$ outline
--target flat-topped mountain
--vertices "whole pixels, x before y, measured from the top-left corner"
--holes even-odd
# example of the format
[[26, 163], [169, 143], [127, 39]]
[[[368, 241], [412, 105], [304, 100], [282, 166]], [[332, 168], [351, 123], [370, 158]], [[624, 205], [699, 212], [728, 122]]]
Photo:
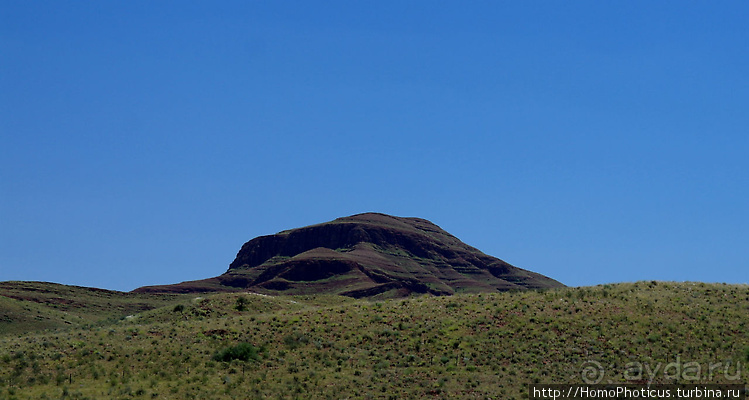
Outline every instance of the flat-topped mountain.
[[365, 213], [253, 239], [243, 245], [226, 273], [214, 278], [177, 284], [138, 288], [135, 292], [203, 292], [248, 290], [269, 294], [337, 294], [352, 297], [399, 297], [417, 293], [447, 295], [459, 292], [479, 292], [562, 287], [561, 283], [542, 275], [516, 267], [469, 246], [436, 225], [424, 219], [396, 217], [377, 213]]

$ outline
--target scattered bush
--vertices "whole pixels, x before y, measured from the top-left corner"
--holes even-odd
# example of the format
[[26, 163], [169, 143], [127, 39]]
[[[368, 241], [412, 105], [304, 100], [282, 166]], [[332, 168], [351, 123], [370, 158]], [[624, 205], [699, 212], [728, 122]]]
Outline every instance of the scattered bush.
[[241, 296], [237, 298], [235, 308], [238, 311], [245, 311], [247, 308], [248, 299], [245, 296]]
[[296, 349], [303, 345], [306, 345], [309, 341], [309, 337], [301, 332], [294, 332], [284, 337], [284, 342], [288, 347], [292, 349]]
[[258, 357], [259, 349], [248, 343], [240, 343], [235, 346], [226, 348], [216, 353], [213, 358], [216, 361], [229, 362], [233, 360], [248, 361], [257, 361]]

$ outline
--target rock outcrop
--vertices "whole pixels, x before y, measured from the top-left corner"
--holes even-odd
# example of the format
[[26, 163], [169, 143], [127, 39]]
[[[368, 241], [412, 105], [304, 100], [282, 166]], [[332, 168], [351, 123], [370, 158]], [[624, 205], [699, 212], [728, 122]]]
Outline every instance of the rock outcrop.
[[214, 278], [171, 285], [146, 287], [135, 290], [143, 292], [229, 291], [248, 290], [269, 294], [336, 294], [354, 297], [399, 297], [417, 293], [447, 295], [459, 292], [480, 292], [563, 287], [561, 283], [542, 275], [516, 267], [469, 246], [436, 225], [424, 219], [395, 217], [376, 213], [365, 213], [253, 239], [243, 245], [226, 273]]

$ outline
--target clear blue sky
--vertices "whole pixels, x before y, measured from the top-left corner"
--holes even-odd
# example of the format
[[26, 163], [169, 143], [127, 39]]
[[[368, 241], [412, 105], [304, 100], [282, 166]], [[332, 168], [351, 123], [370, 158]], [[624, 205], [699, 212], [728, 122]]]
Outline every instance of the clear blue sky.
[[749, 267], [749, 3], [725, 1], [234, 1], [4, 1], [0, 2], [0, 280], [38, 280], [122, 290], [214, 276], [224, 272], [243, 243], [254, 237], [368, 211], [427, 218], [483, 252], [574, 286], [626, 281], [659, 280], [746, 283]]

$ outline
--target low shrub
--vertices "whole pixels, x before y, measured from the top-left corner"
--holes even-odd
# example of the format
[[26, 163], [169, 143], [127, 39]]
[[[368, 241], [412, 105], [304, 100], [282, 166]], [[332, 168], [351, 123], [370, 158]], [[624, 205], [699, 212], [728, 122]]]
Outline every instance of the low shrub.
[[259, 349], [248, 343], [239, 343], [237, 345], [220, 350], [214, 355], [213, 359], [216, 361], [229, 362], [233, 360], [248, 361], [258, 361]]
[[241, 312], [247, 310], [247, 305], [249, 302], [247, 298], [243, 296], [241, 296], [237, 298], [235, 308], [236, 310]]

